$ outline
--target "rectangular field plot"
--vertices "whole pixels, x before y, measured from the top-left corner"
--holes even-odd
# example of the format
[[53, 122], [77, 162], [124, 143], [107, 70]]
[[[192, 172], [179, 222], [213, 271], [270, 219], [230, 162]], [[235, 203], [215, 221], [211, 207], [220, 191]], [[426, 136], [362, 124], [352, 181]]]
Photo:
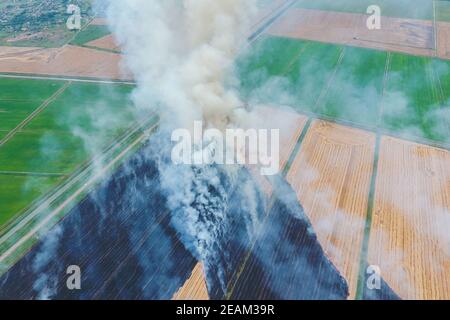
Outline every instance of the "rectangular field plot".
[[450, 131], [448, 126], [450, 93], [450, 64], [445, 61], [399, 54], [392, 54], [392, 59], [389, 70], [385, 93], [382, 104], [382, 124], [385, 128], [397, 132], [406, 137], [411, 136], [446, 142]]
[[69, 173], [85, 160], [87, 159], [88, 155], [84, 148], [83, 141], [69, 133], [64, 133], [53, 131], [45, 132], [19, 132], [10, 140], [0, 148], [0, 171], [28, 172], [45, 173]]
[[52, 103], [29, 124], [23, 129], [26, 131], [44, 131], [48, 130], [63, 131], [76, 131], [83, 135], [95, 134], [108, 136], [116, 134], [118, 130], [125, 128], [131, 125], [133, 121], [133, 117], [130, 111], [130, 100], [129, 96], [134, 87], [126, 85], [113, 85], [93, 84], [73, 83]]
[[107, 25], [90, 25], [78, 33], [75, 37], [70, 43], [74, 45], [84, 45], [92, 41], [103, 37], [110, 34], [111, 33]]
[[241, 56], [237, 63], [237, 67], [242, 90], [244, 95], [265, 85], [269, 80], [274, 81], [274, 77], [279, 78], [283, 77], [290, 69], [292, 63], [296, 61], [306, 43], [301, 41], [278, 37], [272, 37], [268, 36], [260, 39], [255, 42], [243, 56]]
[[442, 1], [435, 0], [435, 17], [437, 21], [450, 22], [450, 3], [447, 1], [440, 0]]
[[23, 131], [18, 133], [0, 149], [0, 170], [9, 171], [41, 172], [54, 173], [68, 173], [91, 156], [113, 142], [114, 138], [132, 125], [133, 119], [128, 107], [130, 103], [128, 96], [132, 88], [128, 86], [110, 86], [90, 84], [73, 84], [69, 88], [34, 119]]
[[292, 106], [300, 110], [315, 112], [319, 111], [317, 103], [329, 84], [340, 60], [343, 48], [339, 46], [314, 42], [308, 42], [308, 45], [298, 59], [292, 65], [287, 75], [287, 78], [291, 85], [289, 94], [293, 97]]
[[41, 101], [15, 101], [11, 100], [7, 101], [3, 100], [0, 100], [0, 130], [9, 131], [13, 129], [29, 116], [31, 113], [41, 105]]
[[369, 264], [380, 266], [383, 278], [402, 299], [450, 299], [450, 240], [449, 236], [450, 224], [450, 153], [444, 150], [387, 137], [383, 137], [381, 142], [380, 157], [376, 187], [368, 256]]
[[287, 176], [288, 181], [296, 191], [299, 200], [311, 221], [320, 243], [331, 260], [349, 283], [350, 299], [355, 298], [359, 266], [360, 253], [363, 237], [374, 158], [375, 142], [375, 135], [367, 132], [322, 121], [315, 121], [306, 136], [298, 155]]
[[[42, 187], [39, 193], [30, 189], [22, 196], [17, 189], [22, 187], [18, 184], [9, 186], [5, 183], [0, 190], [0, 212], [5, 212], [0, 227], [18, 210], [25, 208], [34, 200], [47, 192], [54, 181], [59, 181], [66, 178], [76, 169], [110, 145], [137, 122], [133, 114], [130, 97], [133, 87], [125, 85], [85, 83], [72, 83], [53, 101], [33, 117], [23, 129], [16, 132], [0, 148], [0, 177], [12, 183], [18, 181], [25, 185], [41, 181]], [[15, 79], [6, 79], [0, 82], [0, 87], [7, 88], [7, 93], [0, 91], [4, 98], [0, 100], [0, 138], [6, 136], [9, 131], [14, 128], [67, 82], [31, 81], [19, 81]], [[24, 96], [29, 90], [33, 95]], [[10, 94], [12, 90], [16, 90], [16, 94]]]
[[323, 98], [319, 103], [320, 113], [328, 117], [335, 119], [339, 119], [373, 127], [377, 126], [378, 110], [381, 101], [387, 54], [388, 53], [359, 48], [345, 47], [342, 61], [337, 68], [337, 73], [333, 76], [333, 80]]
[[0, 101], [6, 100], [7, 101], [43, 101], [47, 99], [65, 84], [65, 81], [38, 80], [24, 79], [12, 78], [0, 78]]
[[18, 213], [24, 209], [32, 203], [34, 199], [38, 198], [43, 195], [53, 187], [57, 185], [61, 180], [61, 178], [55, 177], [37, 177], [17, 176], [1, 175], [0, 173], [0, 231], [4, 225]]
[[299, 0], [296, 5], [298, 7], [307, 9], [311, 9], [331, 11], [348, 12], [355, 13], [366, 14], [368, 6], [376, 4], [380, 7], [382, 15], [387, 16], [418, 19], [427, 19], [429, 20], [433, 18], [433, 5], [431, 0], [378, 0], [374, 2], [373, 0], [337, 0], [333, 1], [327, 0]]
[[248, 94], [248, 99], [267, 104], [286, 104], [301, 110], [312, 111], [316, 110], [316, 103], [332, 75], [338, 63], [342, 50], [340, 46], [280, 37], [268, 37], [259, 42], [246, 56], [242, 57], [238, 67], [242, 83], [243, 91]]

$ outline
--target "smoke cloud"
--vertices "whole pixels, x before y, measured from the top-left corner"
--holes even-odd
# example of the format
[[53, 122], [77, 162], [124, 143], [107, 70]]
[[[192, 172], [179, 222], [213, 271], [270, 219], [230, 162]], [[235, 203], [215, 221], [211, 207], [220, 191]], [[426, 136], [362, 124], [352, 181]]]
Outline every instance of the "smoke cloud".
[[[137, 114], [155, 111], [160, 115], [160, 129], [152, 141], [160, 146], [160, 155], [158, 163], [161, 179], [161, 185], [167, 196], [172, 222], [186, 248], [204, 265], [207, 275], [213, 269], [223, 293], [227, 286], [228, 259], [217, 253], [226, 251], [218, 240], [230, 235], [233, 220], [230, 216], [230, 191], [243, 184], [240, 207], [247, 211], [241, 222], [249, 234], [257, 223], [259, 195], [254, 186], [241, 177], [240, 166], [175, 166], [170, 159], [171, 149], [170, 134], [173, 129], [182, 128], [192, 130], [195, 121], [203, 121], [205, 127], [211, 127], [223, 130], [240, 122], [236, 110], [244, 105], [233, 85], [237, 82], [233, 73], [234, 61], [246, 42], [252, 18], [257, 11], [256, 0], [232, 0], [208, 1], [204, 0], [162, 1], [131, 0], [127, 1], [108, 1], [107, 12], [109, 23], [125, 55], [125, 66], [131, 70], [137, 83], [133, 96]], [[245, 114], [240, 108], [239, 115]]]
[[126, 65], [132, 72], [138, 84], [138, 88], [133, 95], [138, 109], [152, 110], [157, 109], [163, 118], [162, 125], [192, 128], [194, 120], [202, 120], [218, 128], [224, 128], [230, 119], [233, 110], [242, 104], [237, 93], [225, 84], [233, 82], [232, 67], [235, 58], [246, 39], [246, 35], [252, 18], [256, 11], [256, 2], [237, 0], [208, 1], [204, 0], [158, 1], [132, 0], [128, 1], [109, 1], [107, 11], [110, 24], [126, 56]]

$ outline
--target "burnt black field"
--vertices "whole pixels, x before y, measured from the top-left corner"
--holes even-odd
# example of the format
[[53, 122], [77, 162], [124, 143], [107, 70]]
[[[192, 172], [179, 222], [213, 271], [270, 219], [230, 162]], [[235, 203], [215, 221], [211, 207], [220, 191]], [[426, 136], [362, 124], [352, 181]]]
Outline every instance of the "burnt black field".
[[[170, 299], [189, 277], [198, 260], [192, 246], [200, 245], [197, 239], [186, 240], [174, 226], [174, 213], [169, 209], [167, 193], [162, 190], [158, 162], [162, 160], [156, 143], [149, 143], [117, 170], [115, 174], [102, 184], [82, 201], [25, 256], [0, 279], [0, 299]], [[310, 223], [290, 186], [281, 177], [275, 180], [276, 191], [270, 199], [263, 194], [253, 180], [251, 174], [244, 168], [240, 168], [238, 181], [232, 181], [224, 171], [218, 170], [226, 194], [220, 197], [212, 185], [208, 187], [212, 198], [221, 200], [217, 207], [226, 210], [225, 219], [217, 220], [216, 216], [202, 206], [202, 202], [195, 200], [191, 205], [201, 212], [199, 223], [214, 226], [213, 241], [203, 262], [206, 272], [209, 294], [211, 299], [346, 299], [348, 295], [348, 284], [324, 254]], [[242, 186], [250, 183], [257, 195], [258, 226], [250, 235], [248, 231], [249, 219], [249, 207]], [[66, 270], [69, 265], [78, 265], [81, 270], [81, 290], [69, 290], [66, 285], [67, 277]], [[380, 298], [390, 298], [384, 291]]]

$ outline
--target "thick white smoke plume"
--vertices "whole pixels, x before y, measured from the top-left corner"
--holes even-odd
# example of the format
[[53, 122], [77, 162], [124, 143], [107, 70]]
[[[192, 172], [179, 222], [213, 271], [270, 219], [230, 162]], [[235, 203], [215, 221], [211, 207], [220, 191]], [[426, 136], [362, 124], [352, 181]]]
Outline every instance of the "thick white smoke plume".
[[234, 81], [231, 72], [235, 57], [246, 40], [247, 32], [252, 17], [256, 10], [255, 0], [166, 0], [162, 1], [128, 0], [126, 1], [109, 1], [108, 12], [109, 22], [126, 57], [126, 65], [132, 72], [138, 84], [138, 88], [135, 94], [135, 102], [139, 108], [148, 110], [157, 107], [163, 118], [163, 125], [191, 128], [195, 120], [203, 120], [216, 127], [223, 128], [230, 119], [233, 110], [242, 105], [237, 94], [225, 85]]
[[[243, 114], [241, 101], [233, 86], [236, 82], [233, 73], [235, 59], [241, 49], [245, 45], [251, 20], [257, 9], [255, 0], [161, 0], [157, 1], [139, 0], [111, 1], [107, 9], [109, 23], [125, 55], [126, 66], [134, 76], [138, 86], [133, 96], [139, 115], [155, 111], [160, 115], [160, 128], [159, 139], [161, 158], [159, 166], [162, 187], [166, 192], [172, 216], [171, 220], [185, 246], [204, 264], [206, 272], [213, 267], [223, 290], [226, 291], [227, 281], [225, 275], [227, 267], [222, 261], [228, 261], [227, 257], [219, 257], [217, 252], [223, 251], [217, 241], [230, 230], [228, 211], [229, 206], [227, 193], [237, 185], [246, 185], [237, 174], [238, 167], [215, 167], [175, 166], [167, 156], [170, 152], [170, 132], [174, 129], [183, 128], [192, 130], [195, 121], [203, 121], [204, 126], [223, 130], [243, 121], [237, 119], [237, 108]], [[256, 211], [257, 195], [253, 188], [243, 188], [245, 195], [239, 207]], [[249, 230], [254, 223], [255, 212], [250, 212], [241, 221]]]

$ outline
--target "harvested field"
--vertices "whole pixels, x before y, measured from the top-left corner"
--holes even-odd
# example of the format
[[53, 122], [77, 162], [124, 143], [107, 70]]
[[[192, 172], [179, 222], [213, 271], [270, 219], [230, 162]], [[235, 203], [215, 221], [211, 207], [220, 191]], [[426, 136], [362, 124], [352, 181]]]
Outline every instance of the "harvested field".
[[446, 59], [450, 59], [450, 22], [437, 22], [437, 53], [439, 58]]
[[0, 46], [0, 59], [3, 58], [13, 57], [22, 54], [43, 50], [43, 48], [35, 47], [16, 47]]
[[209, 298], [205, 276], [202, 265], [199, 262], [195, 267], [190, 277], [185, 283], [175, 294], [172, 300], [208, 300]]
[[360, 14], [325, 11], [294, 8], [290, 10], [267, 31], [271, 35], [301, 39], [363, 47], [388, 51], [393, 51], [411, 54], [431, 56], [435, 56], [434, 39], [433, 21], [383, 17], [382, 22], [382, 29], [373, 31], [368, 30], [366, 25], [367, 15]]
[[7, 73], [35, 74], [61, 76], [86, 77], [128, 80], [132, 78], [130, 74], [122, 68], [121, 60], [122, 56], [119, 54], [100, 51], [82, 47], [68, 45], [61, 48], [53, 48], [19, 54], [14, 56], [1, 57], [2, 49], [0, 49], [0, 72]]
[[287, 176], [288, 181], [296, 191], [299, 200], [305, 208], [305, 213], [309, 217], [320, 242], [325, 252], [349, 283], [350, 299], [355, 298], [365, 221], [367, 210], [370, 185], [373, 167], [375, 143], [375, 135], [367, 132], [321, 121], [315, 121], [305, 137], [300, 151]]
[[380, 267], [385, 280], [402, 299], [450, 299], [450, 240], [449, 236], [450, 224], [450, 153], [444, 150], [383, 136], [381, 143], [380, 156], [368, 256], [369, 263]]
[[94, 47], [110, 50], [116, 51], [120, 51], [120, 47], [116, 42], [113, 35], [108, 35], [84, 44], [87, 46]]
[[433, 5], [431, 0], [414, 0], [414, 5], [406, 5], [407, 1], [391, 0], [377, 0], [376, 3], [372, 0], [339, 0], [335, 1], [323, 0], [298, 0], [296, 6], [300, 8], [321, 10], [328, 11], [333, 11], [354, 13], [365, 14], [369, 6], [375, 4], [379, 6], [380, 7], [382, 16], [386, 16], [406, 18], [422, 19], [429, 20], [433, 19]]
[[94, 18], [90, 23], [90, 25], [108, 25], [108, 20], [105, 18]]

